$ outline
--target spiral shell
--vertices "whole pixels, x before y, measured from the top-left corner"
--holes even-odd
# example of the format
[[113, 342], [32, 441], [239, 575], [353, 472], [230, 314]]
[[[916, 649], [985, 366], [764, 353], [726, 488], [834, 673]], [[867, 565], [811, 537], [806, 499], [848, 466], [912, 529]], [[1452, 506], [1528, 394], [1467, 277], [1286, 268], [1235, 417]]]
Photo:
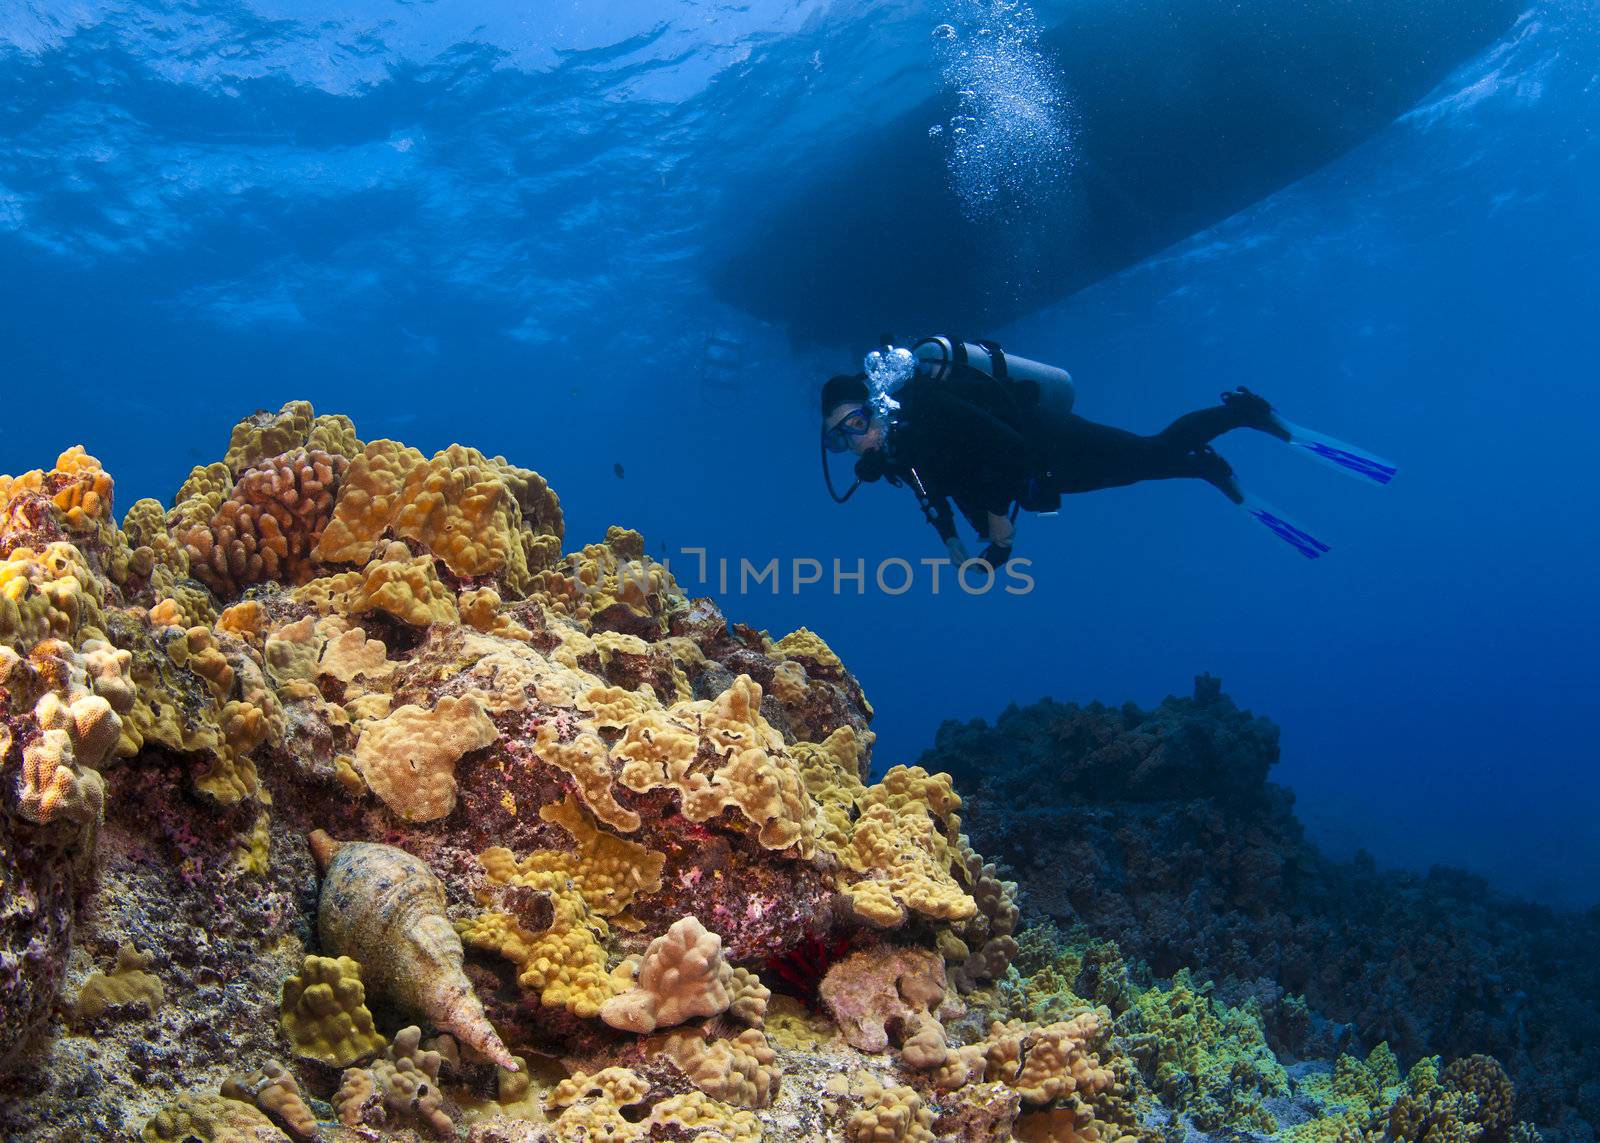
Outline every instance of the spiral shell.
[[443, 886], [423, 862], [395, 847], [368, 842], [340, 842], [318, 829], [309, 838], [313, 854], [324, 871], [319, 910], [319, 933], [325, 953], [352, 957], [362, 965], [363, 982], [393, 1002], [419, 1014], [501, 1066], [515, 1071], [516, 1063], [488, 1021], [481, 1004], [463, 972], [463, 946], [447, 916]]

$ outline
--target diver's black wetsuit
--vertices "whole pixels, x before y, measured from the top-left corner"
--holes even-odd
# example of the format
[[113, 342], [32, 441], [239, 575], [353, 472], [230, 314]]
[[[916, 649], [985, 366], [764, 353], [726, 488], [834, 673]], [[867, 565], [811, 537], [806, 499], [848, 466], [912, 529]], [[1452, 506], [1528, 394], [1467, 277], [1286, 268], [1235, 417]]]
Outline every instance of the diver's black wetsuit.
[[936, 527], [946, 541], [956, 534], [950, 500], [982, 536], [988, 534], [987, 514], [1007, 516], [1016, 502], [1031, 508], [1040, 496], [1091, 491], [1149, 480], [1191, 477], [1217, 483], [1232, 475], [1231, 467], [1207, 445], [1217, 435], [1251, 424], [1252, 410], [1239, 401], [1185, 414], [1155, 436], [1143, 436], [1071, 414], [1052, 413], [1040, 407], [1026, 388], [969, 371], [967, 376], [938, 381], [916, 377], [895, 393], [901, 407], [891, 434], [883, 473], [916, 487], [913, 471], [927, 494]]

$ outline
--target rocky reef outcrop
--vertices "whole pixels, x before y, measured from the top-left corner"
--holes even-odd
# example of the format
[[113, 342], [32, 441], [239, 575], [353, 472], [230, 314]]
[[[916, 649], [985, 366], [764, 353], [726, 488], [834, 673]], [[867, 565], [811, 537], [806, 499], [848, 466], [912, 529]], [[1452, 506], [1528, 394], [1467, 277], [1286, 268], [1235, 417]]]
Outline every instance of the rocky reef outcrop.
[[1271, 1054], [1258, 1011], [1228, 1006], [1187, 977], [1149, 987], [1104, 947], [1081, 948], [1022, 925], [1013, 886], [969, 843], [950, 774], [897, 765], [873, 782], [871, 705], [825, 641], [805, 628], [774, 640], [685, 595], [632, 531], [567, 551], [559, 500], [537, 473], [459, 445], [429, 456], [296, 402], [238, 423], [222, 461], [196, 467], [168, 504], [142, 499], [116, 520], [111, 479], [82, 448], [0, 484], [0, 1129], [7, 1140], [568, 1140], [1179, 1140], [1216, 1126], [1242, 1137], [1420, 1139], [1417, 1125], [1488, 1143], [1533, 1137], [1511, 1118], [1512, 1084], [1492, 1059], [1421, 1063], [1404, 1076], [1381, 1054], [1292, 1077]]
[[1495, 893], [1477, 876], [1441, 867], [1424, 874], [1378, 870], [1372, 860], [1332, 861], [1305, 839], [1288, 790], [1267, 780], [1278, 757], [1278, 727], [1235, 706], [1214, 678], [1201, 676], [1192, 697], [1170, 697], [1154, 709], [1042, 702], [1006, 710], [995, 722], [947, 723], [919, 764], [950, 772], [965, 795], [972, 841], [1022, 884], [1025, 913], [1083, 941], [1109, 941], [1156, 979], [1187, 970], [1197, 979], [1215, 981], [1216, 996], [1258, 1004], [1274, 1047], [1284, 1054], [1367, 1050], [1381, 1043], [1403, 1060], [1484, 1052], [1500, 1058], [1517, 1081], [1523, 1114], [1558, 1128], [1561, 1139], [1593, 1139], [1600, 1112], [1600, 964], [1591, 954], [1600, 938], [1600, 910], [1577, 916]]

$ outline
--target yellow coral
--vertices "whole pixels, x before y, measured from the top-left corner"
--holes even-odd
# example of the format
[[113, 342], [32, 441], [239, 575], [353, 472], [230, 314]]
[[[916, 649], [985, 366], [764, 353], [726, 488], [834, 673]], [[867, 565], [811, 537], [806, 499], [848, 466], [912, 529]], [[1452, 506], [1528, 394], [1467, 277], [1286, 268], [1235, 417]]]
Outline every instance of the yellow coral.
[[381, 543], [400, 504], [400, 494], [408, 472], [424, 462], [421, 452], [386, 438], [369, 443], [354, 457], [342, 483], [332, 519], [324, 531], [313, 554], [316, 559], [326, 562], [365, 563]]
[[361, 627], [354, 627], [328, 639], [323, 648], [321, 658], [317, 665], [317, 673], [350, 684], [363, 677], [372, 681], [384, 680], [392, 675], [397, 664], [386, 659], [387, 648], [381, 640], [369, 638]]
[[289, 1132], [301, 1139], [313, 1139], [317, 1132], [316, 1117], [305, 1100], [298, 1081], [284, 1064], [270, 1059], [260, 1070], [249, 1075], [231, 1077], [223, 1084], [221, 1093], [225, 1098], [252, 1103], [285, 1126]]
[[163, 597], [148, 612], [151, 622], [158, 626], [186, 627], [212, 624], [218, 616], [214, 598], [208, 590], [194, 582], [182, 580], [162, 589]]
[[773, 997], [762, 1025], [771, 1042], [791, 1051], [815, 1052], [822, 1044], [837, 1036], [837, 1027], [823, 1015], [810, 1013], [799, 1001], [787, 996]]
[[323, 561], [353, 562], [366, 558], [386, 534], [418, 542], [460, 577], [499, 575], [516, 591], [526, 588], [530, 575], [548, 565], [559, 551], [561, 525], [558, 505], [542, 479], [499, 458], [488, 458], [476, 450], [455, 444], [425, 461], [420, 453], [391, 441], [374, 441], [353, 459], [332, 518], [314, 554]]
[[104, 781], [94, 770], [80, 770], [75, 764], [70, 738], [65, 730], [48, 730], [24, 749], [22, 775], [18, 799], [20, 813], [31, 820], [44, 823], [59, 819], [91, 827], [100, 821], [104, 808]]
[[132, 694], [122, 672], [126, 659], [100, 640], [85, 641], [86, 655], [80, 655], [64, 640], [46, 639], [33, 646], [26, 664], [10, 650], [13, 662], [7, 674], [27, 675], [42, 692], [31, 713], [39, 733], [23, 750], [21, 781], [18, 793], [18, 807], [25, 818], [42, 823], [60, 819], [94, 829], [104, 808], [104, 784], [97, 771], [120, 744], [123, 722], [110, 700], [126, 711], [131, 704]]
[[188, 560], [183, 548], [168, 530], [165, 510], [158, 500], [144, 498], [134, 503], [124, 518], [122, 527], [128, 544], [136, 550], [143, 549], [150, 553], [149, 577], [152, 594], [158, 599], [172, 593], [180, 579], [188, 574]]
[[518, 587], [527, 579], [527, 554], [520, 544], [520, 511], [497, 466], [474, 449], [454, 444], [408, 472], [400, 493], [401, 506], [391, 523], [396, 535], [420, 542], [459, 576], [484, 576], [505, 570]]
[[463, 640], [460, 656], [472, 662], [461, 677], [474, 693], [479, 694], [486, 708], [492, 712], [527, 709], [532, 699], [556, 707], [571, 706], [575, 685], [585, 677], [564, 668], [551, 665], [544, 657], [525, 645], [510, 645], [502, 639], [471, 635]]
[[613, 753], [623, 761], [620, 782], [638, 793], [665, 786], [679, 791], [683, 815], [694, 822], [706, 822], [731, 806], [757, 827], [756, 836], [769, 849], [793, 848], [801, 858], [813, 855], [815, 838], [815, 806], [802, 783], [798, 767], [785, 748], [780, 734], [760, 715], [761, 689], [748, 675], [741, 675], [716, 700], [678, 703], [662, 714], [635, 719]]
[[194, 466], [174, 497], [174, 507], [167, 515], [167, 528], [171, 529], [209, 519], [230, 493], [233, 485], [233, 475], [227, 464], [218, 461], [204, 466]]
[[609, 1067], [593, 1075], [578, 1072], [559, 1083], [546, 1099], [549, 1108], [569, 1108], [583, 1100], [603, 1095], [620, 1107], [630, 1106], [642, 1100], [650, 1091], [650, 1083], [629, 1068]]
[[109, 1010], [134, 1005], [142, 1005], [148, 1014], [153, 1015], [164, 1001], [164, 987], [159, 977], [147, 971], [154, 959], [153, 953], [142, 952], [130, 945], [123, 945], [119, 950], [116, 965], [110, 974], [95, 972], [86, 981], [73, 1005], [73, 1016], [79, 1020], [92, 1020]]
[[561, 1112], [551, 1123], [551, 1131], [556, 1139], [602, 1139], [617, 1143], [631, 1143], [649, 1138], [649, 1126], [623, 1113], [625, 1109], [643, 1101], [650, 1089], [649, 1082], [631, 1070], [623, 1067], [607, 1067], [592, 1075], [580, 1071], [559, 1083], [546, 1100], [547, 1108]]
[[75, 643], [92, 631], [98, 637], [102, 635], [105, 587], [93, 574], [79, 549], [65, 542], [51, 542], [39, 551], [24, 546], [16, 549], [0, 563], [0, 643], [22, 650], [51, 637]]
[[221, 1096], [184, 1096], [157, 1113], [143, 1128], [141, 1139], [146, 1143], [287, 1143], [288, 1136], [278, 1129], [264, 1113], [251, 1104]]
[[401, 1030], [384, 1056], [363, 1067], [346, 1070], [333, 1100], [340, 1122], [348, 1127], [358, 1127], [368, 1121], [386, 1124], [395, 1116], [406, 1115], [414, 1118], [438, 1135], [448, 1138], [455, 1138], [454, 1120], [444, 1107], [443, 1094], [437, 1082], [442, 1060], [439, 1052], [420, 1048], [420, 1029], [415, 1025]]
[[270, 816], [266, 808], [257, 813], [254, 824], [235, 854], [235, 866], [241, 873], [263, 874], [267, 872], [270, 853]]
[[216, 623], [217, 629], [242, 639], [251, 640], [260, 638], [265, 631], [267, 620], [265, 610], [258, 601], [250, 600], [227, 608], [220, 615]]
[[601, 916], [614, 917], [620, 916], [637, 895], [660, 891], [665, 855], [598, 829], [580, 803], [569, 793], [563, 802], [540, 807], [540, 818], [560, 825], [575, 839], [577, 865], [581, 870], [581, 889], [590, 908]]
[[292, 681], [313, 682], [317, 673], [317, 665], [326, 641], [317, 629], [314, 617], [306, 616], [300, 620], [280, 627], [268, 635], [264, 644], [264, 662], [269, 675], [281, 685]]
[[96, 458], [89, 456], [81, 445], [71, 447], [59, 455], [51, 471], [33, 470], [16, 477], [0, 476], [0, 505], [4, 505], [25, 493], [31, 493], [49, 502], [63, 526], [74, 533], [97, 533], [108, 539], [111, 530], [113, 483]]
[[344, 414], [324, 414], [316, 417], [305, 442], [307, 451], [318, 450], [352, 459], [361, 453], [364, 444], [357, 437], [354, 423]]
[[408, 704], [397, 709], [384, 720], [366, 725], [356, 746], [356, 766], [371, 789], [400, 817], [409, 821], [431, 821], [447, 816], [455, 807], [457, 791], [454, 774], [457, 763], [464, 754], [493, 744], [500, 734], [475, 696], [442, 698], [431, 710]]
[[545, 723], [539, 726], [534, 746], [535, 753], [540, 760], [565, 772], [573, 778], [588, 808], [602, 821], [616, 829], [626, 832], [637, 830], [641, 823], [639, 815], [619, 804], [612, 793], [613, 776], [609, 754], [605, 742], [592, 732], [581, 733], [570, 742], [562, 742], [559, 730], [553, 724]]
[[844, 667], [837, 655], [819, 635], [807, 628], [801, 627], [776, 642], [774, 649], [781, 657], [798, 662], [810, 670], [835, 677], [843, 675]]
[[261, 410], [239, 422], [233, 428], [224, 464], [236, 476], [257, 462], [305, 446], [315, 419], [314, 411], [309, 401], [287, 401], [276, 414]]
[[750, 1112], [736, 1109], [699, 1091], [670, 1096], [653, 1105], [648, 1119], [642, 1122], [648, 1127], [663, 1127], [674, 1137], [687, 1132], [691, 1138], [708, 1143], [714, 1140], [724, 1143], [760, 1143], [762, 1133], [759, 1120]]
[[859, 1105], [846, 1122], [846, 1135], [852, 1143], [934, 1143], [935, 1137], [931, 1129], [935, 1119], [933, 1111], [925, 1105], [920, 1095], [911, 1088], [898, 1085], [885, 1086], [876, 1076], [867, 1075], [856, 1085], [853, 1093]]
[[610, 927], [585, 898], [583, 864], [575, 855], [548, 851], [535, 852], [518, 862], [508, 850], [496, 846], [478, 857], [493, 883], [537, 892], [547, 898], [551, 906], [549, 927], [542, 932], [531, 932], [517, 916], [493, 910], [456, 924], [464, 942], [498, 953], [518, 966], [519, 985], [539, 994], [544, 1005], [565, 1008], [582, 1017], [598, 1016], [603, 1003], [628, 985], [608, 972], [604, 939]]
[[312, 955], [306, 956], [301, 973], [287, 978], [282, 989], [281, 1022], [296, 1055], [341, 1068], [382, 1050], [387, 1042], [375, 1029], [372, 1017], [365, 1004], [365, 990], [360, 979], [360, 964], [348, 957], [331, 958]]
[[422, 627], [435, 623], [453, 623], [459, 619], [455, 597], [439, 579], [432, 559], [427, 556], [412, 556], [405, 544], [393, 542], [360, 570], [312, 580], [295, 591], [297, 597], [324, 612], [337, 611], [349, 614], [383, 611], [411, 625]]
[[1022, 1039], [1021, 1064], [1014, 1075], [992, 1074], [990, 1079], [1002, 1079], [1022, 1094], [1025, 1104], [1044, 1105], [1074, 1094], [1086, 1099], [1110, 1089], [1115, 1082], [1115, 1076], [1090, 1050], [1090, 1046], [1104, 1034], [1096, 1013], [1083, 1013], [1069, 1021], [1055, 1023], [1027, 1032]]
[[647, 685], [632, 691], [613, 686], [591, 688], [578, 698], [577, 707], [588, 715], [593, 725], [602, 730], [623, 730], [643, 714], [660, 707]]
[[717, 1099], [751, 1108], [764, 1108], [773, 1101], [781, 1075], [775, 1052], [762, 1031], [747, 1029], [731, 1039], [708, 1038], [702, 1030], [692, 1028], [671, 1033], [663, 1039], [660, 1051], [674, 1061], [696, 1087]]
[[667, 568], [644, 557], [642, 538], [635, 532], [612, 527], [604, 544], [591, 544], [565, 557], [560, 568], [546, 571], [534, 577], [528, 594], [553, 612], [589, 626], [603, 623], [611, 627], [620, 624], [658, 636], [666, 634], [675, 583]]
[[530, 641], [533, 635], [527, 628], [502, 611], [502, 600], [499, 594], [490, 587], [461, 593], [458, 602], [463, 622], [482, 632], [520, 641]]
[[952, 877], [952, 866], [961, 860], [958, 839], [959, 820], [953, 812], [960, 804], [947, 775], [929, 775], [919, 767], [896, 767], [853, 800], [858, 817], [849, 827], [849, 839], [837, 852], [844, 866], [865, 878], [849, 877], [841, 888], [859, 915], [877, 925], [890, 928], [903, 922], [909, 910], [937, 920], [962, 921], [976, 916], [977, 904]]

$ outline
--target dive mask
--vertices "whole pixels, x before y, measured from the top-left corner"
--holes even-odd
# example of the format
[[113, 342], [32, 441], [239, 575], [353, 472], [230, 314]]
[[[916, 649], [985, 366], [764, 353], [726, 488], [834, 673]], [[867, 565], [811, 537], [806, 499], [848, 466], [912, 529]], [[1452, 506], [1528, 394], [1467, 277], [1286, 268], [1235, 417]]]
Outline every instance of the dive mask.
[[869, 412], [864, 408], [858, 408], [846, 414], [831, 426], [823, 429], [823, 442], [828, 452], [842, 453], [848, 450], [851, 440], [864, 435], [870, 430], [872, 422]]

